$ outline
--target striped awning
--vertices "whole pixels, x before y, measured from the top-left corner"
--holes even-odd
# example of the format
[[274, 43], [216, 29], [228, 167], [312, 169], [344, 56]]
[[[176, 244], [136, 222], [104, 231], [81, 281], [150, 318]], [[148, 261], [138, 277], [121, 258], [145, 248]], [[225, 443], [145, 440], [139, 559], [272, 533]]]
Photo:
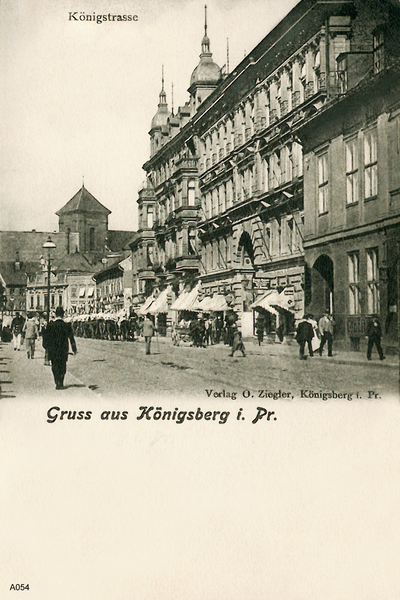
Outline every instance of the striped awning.
[[229, 307], [223, 294], [215, 294], [211, 297], [208, 296], [198, 303], [198, 308], [204, 312], [220, 312], [230, 310], [231, 307]]
[[155, 300], [152, 294], [151, 296], [149, 296], [138, 310], [137, 313], [140, 315], [144, 315], [148, 312], [151, 305], [154, 301]]
[[294, 311], [294, 296], [293, 289], [287, 289], [285, 288], [278, 296], [277, 298], [274, 297], [270, 302], [271, 305], [288, 311]]
[[169, 307], [168, 304], [168, 296], [172, 293], [172, 288], [170, 284], [166, 289], [161, 292], [150, 306], [147, 312], [154, 315], [155, 314], [164, 313], [168, 312]]
[[279, 298], [279, 293], [275, 290], [269, 290], [268, 292], [254, 302], [250, 307], [252, 309], [262, 308], [272, 314], [277, 315], [279, 314], [277, 310], [272, 306], [274, 302]]
[[171, 306], [171, 310], [190, 311], [194, 311], [198, 310], [198, 301], [197, 301], [199, 289], [199, 283], [189, 292], [182, 292]]

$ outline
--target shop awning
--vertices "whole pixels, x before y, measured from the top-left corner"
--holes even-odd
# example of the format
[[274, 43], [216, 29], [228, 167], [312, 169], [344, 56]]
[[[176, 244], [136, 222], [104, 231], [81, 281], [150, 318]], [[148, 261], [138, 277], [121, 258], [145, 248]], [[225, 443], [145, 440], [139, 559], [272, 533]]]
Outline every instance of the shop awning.
[[81, 287], [79, 291], [79, 297], [81, 298], [85, 296], [86, 289], [84, 288], [86, 287]]
[[199, 283], [189, 292], [182, 292], [171, 306], [171, 310], [186, 311], [194, 311], [198, 310], [198, 303], [197, 301], [199, 289]]
[[172, 293], [172, 288], [169, 284], [166, 289], [161, 292], [151, 305], [148, 311], [151, 314], [155, 314], [164, 313], [168, 312], [169, 307], [168, 306], [168, 295]]
[[94, 295], [94, 289], [96, 288], [92, 287], [89, 287], [88, 290], [88, 297], [93, 297]]
[[222, 294], [215, 294], [211, 297], [207, 296], [202, 301], [197, 304], [198, 308], [204, 312], [220, 312], [230, 310], [230, 308], [226, 302], [226, 297]]
[[278, 297], [271, 300], [270, 303], [273, 306], [289, 311], [293, 311], [294, 307], [294, 295], [293, 290], [284, 289], [278, 296]]
[[253, 309], [261, 308], [275, 315], [279, 314], [277, 310], [272, 306], [273, 302], [278, 300], [279, 296], [278, 292], [274, 290], [269, 290], [266, 294], [258, 299], [252, 304], [251, 304], [250, 308]]
[[151, 305], [154, 301], [155, 300], [153, 296], [151, 294], [146, 300], [138, 310], [137, 313], [140, 315], [144, 315], [148, 312]]

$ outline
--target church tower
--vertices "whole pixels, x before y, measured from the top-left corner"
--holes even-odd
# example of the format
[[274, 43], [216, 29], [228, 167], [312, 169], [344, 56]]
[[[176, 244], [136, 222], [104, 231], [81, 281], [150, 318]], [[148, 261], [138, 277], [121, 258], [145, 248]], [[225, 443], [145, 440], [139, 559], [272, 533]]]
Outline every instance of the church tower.
[[69, 233], [79, 233], [78, 242], [76, 240], [76, 236], [71, 236], [71, 240], [68, 244], [68, 253], [79, 252], [92, 255], [101, 254], [106, 250], [108, 234], [108, 216], [112, 212], [104, 206], [82, 185], [82, 187], [65, 206], [56, 212], [59, 218], [59, 231]]

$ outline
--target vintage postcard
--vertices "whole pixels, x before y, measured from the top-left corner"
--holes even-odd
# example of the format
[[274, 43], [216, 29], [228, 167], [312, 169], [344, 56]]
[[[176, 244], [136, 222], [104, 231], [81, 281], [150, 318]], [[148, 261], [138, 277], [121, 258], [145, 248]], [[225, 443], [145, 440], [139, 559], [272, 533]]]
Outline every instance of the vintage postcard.
[[3, 0], [0, 5], [1, 112], [2, 116], [0, 212], [0, 508], [0, 598], [22, 592], [32, 600], [133, 598], [321, 600], [392, 600], [400, 595], [398, 555], [399, 398], [400, 188], [400, 4], [395, 0], [210, 0], [108, 0]]

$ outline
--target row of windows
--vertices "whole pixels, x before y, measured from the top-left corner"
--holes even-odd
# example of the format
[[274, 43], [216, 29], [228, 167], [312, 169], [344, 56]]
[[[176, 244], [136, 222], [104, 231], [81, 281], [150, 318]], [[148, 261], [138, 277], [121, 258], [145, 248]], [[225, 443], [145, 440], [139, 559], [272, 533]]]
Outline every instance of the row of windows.
[[[104, 295], [107, 295], [114, 294], [122, 292], [123, 288], [123, 284], [122, 279], [116, 279], [116, 280], [109, 284], [105, 284], [101, 286], [101, 290], [102, 290]], [[99, 291], [99, 288], [96, 289]]]
[[325, 85], [324, 77], [321, 73], [321, 53], [318, 47], [304, 51], [303, 55], [292, 58], [291, 62], [277, 75], [269, 78], [256, 92], [253, 97], [249, 97], [244, 104], [237, 108], [234, 116], [221, 122], [220, 125], [204, 136], [201, 142], [201, 160], [200, 171], [207, 169], [232, 151], [234, 147], [239, 146], [252, 137], [255, 129], [262, 129], [267, 127], [299, 105]]
[[[40, 310], [47, 307], [47, 295], [29, 295], [29, 309], [36, 309]], [[55, 296], [57, 295], [50, 295], [50, 308], [56, 308], [56, 306], [63, 306], [63, 296], [61, 295]]]
[[93, 297], [94, 293], [94, 287], [90, 287], [87, 289], [84, 287], [76, 288], [78, 287], [71, 287], [71, 296], [72, 300], [78, 298], [76, 297], [83, 298], [87, 296], [88, 298]]
[[[369, 199], [377, 195], [378, 187], [378, 167], [377, 144], [377, 133], [376, 129], [371, 129], [363, 134], [362, 159], [362, 170], [359, 166], [360, 145], [358, 137], [345, 142], [345, 150], [346, 204], [352, 204], [358, 202], [361, 194], [361, 185], [363, 182], [363, 195], [364, 199]], [[329, 173], [328, 152], [326, 151], [318, 156], [318, 210], [319, 214], [323, 214], [329, 211]]]
[[[380, 313], [379, 290], [379, 256], [377, 248], [366, 249], [366, 266], [367, 304], [367, 313], [370, 314]], [[349, 292], [349, 313], [353, 315], [361, 314], [361, 292], [360, 269], [360, 252], [356, 251], [348, 254], [348, 270]]]
[[[189, 179], [187, 186], [187, 204], [184, 204], [182, 194], [182, 188], [178, 189], [176, 194], [171, 194], [165, 198], [165, 203], [158, 203], [157, 207], [159, 220], [161, 225], [164, 225], [166, 217], [174, 211], [183, 206], [196, 206], [196, 183], [194, 179]], [[147, 227], [152, 228], [154, 223], [153, 207], [147, 207]]]
[[289, 182], [294, 178], [302, 175], [302, 152], [300, 144], [294, 143], [277, 149], [271, 154], [263, 158], [257, 180], [257, 171], [254, 164], [244, 169], [238, 170], [235, 176], [236, 185], [233, 184], [233, 178], [221, 184], [205, 194], [203, 200], [203, 207], [204, 215], [208, 219], [222, 213], [232, 206], [234, 202], [241, 202], [252, 197], [256, 190], [269, 191]]
[[[285, 256], [301, 250], [301, 236], [296, 222], [294, 218], [285, 216], [280, 219], [275, 219], [267, 224], [258, 223], [258, 230], [255, 225], [254, 239], [259, 241], [253, 243], [259, 245], [260, 250], [266, 261], [274, 257]], [[202, 254], [202, 260], [205, 270], [208, 271], [227, 267], [231, 257], [230, 250], [231, 238], [219, 238], [205, 244]], [[242, 259], [242, 263], [250, 265], [251, 261], [248, 253], [244, 252]], [[252, 248], [253, 253], [256, 248]]]

